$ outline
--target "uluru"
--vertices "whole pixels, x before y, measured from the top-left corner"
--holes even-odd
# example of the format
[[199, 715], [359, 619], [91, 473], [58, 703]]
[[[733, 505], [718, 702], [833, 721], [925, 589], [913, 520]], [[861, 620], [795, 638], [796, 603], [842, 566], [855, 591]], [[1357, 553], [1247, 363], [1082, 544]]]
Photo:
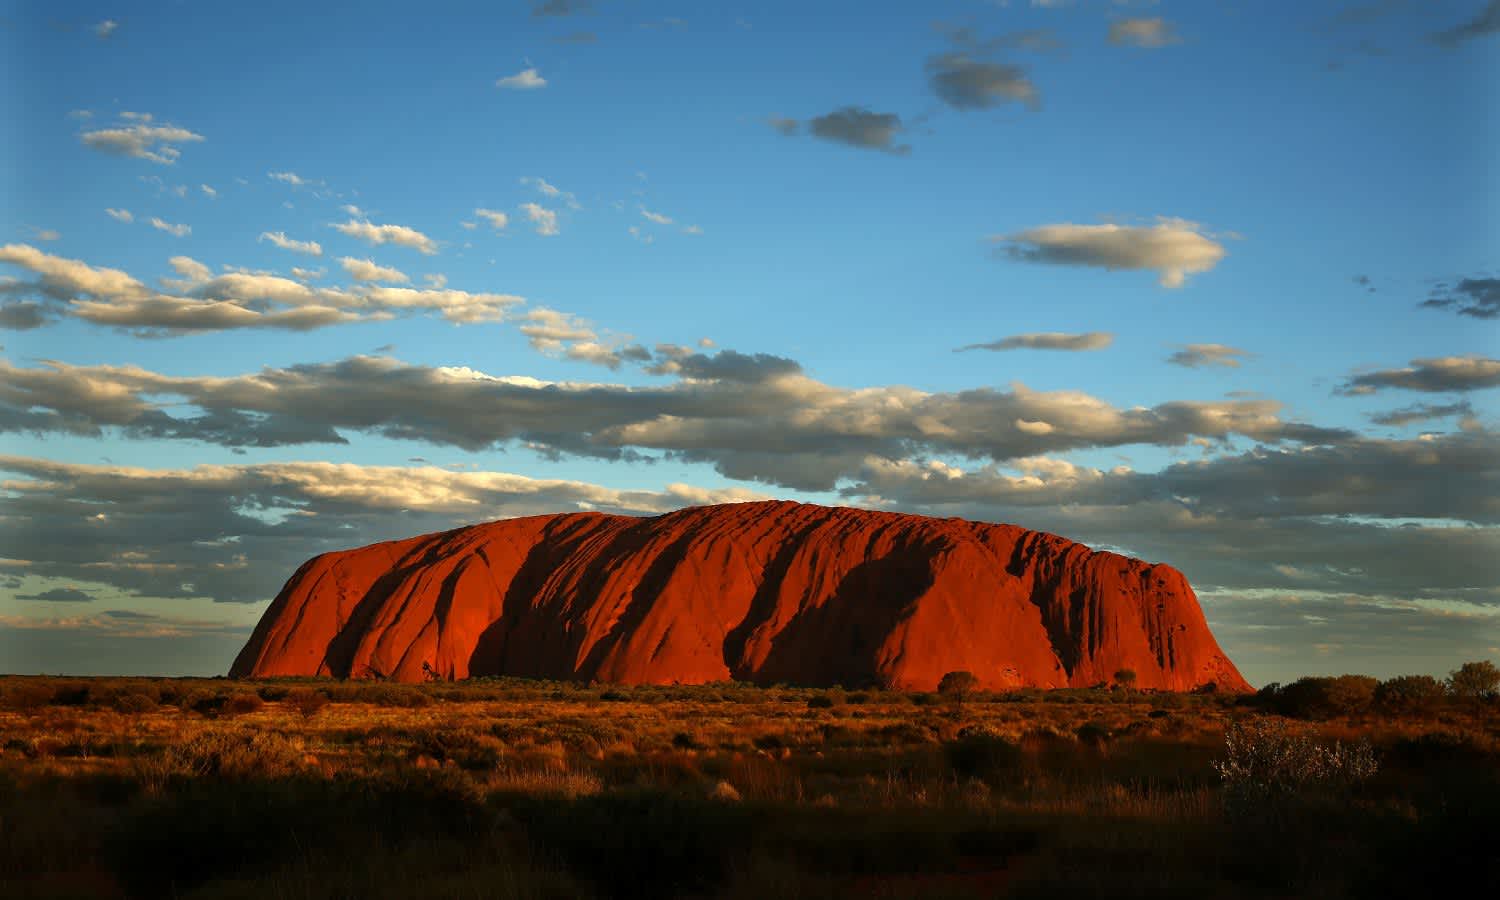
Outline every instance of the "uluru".
[[1221, 650], [1185, 577], [1177, 569], [1087, 547], [1061, 537], [1009, 525], [776, 501], [689, 508], [649, 518], [583, 512], [508, 519], [318, 556], [299, 567], [272, 603], [229, 671], [232, 677], [306, 676], [377, 677], [408, 681], [501, 675], [627, 683], [698, 683], [724, 681], [933, 689], [947, 671], [970, 670], [984, 688], [1091, 686], [1130, 669], [1139, 688], [1249, 690], [1249, 685]]

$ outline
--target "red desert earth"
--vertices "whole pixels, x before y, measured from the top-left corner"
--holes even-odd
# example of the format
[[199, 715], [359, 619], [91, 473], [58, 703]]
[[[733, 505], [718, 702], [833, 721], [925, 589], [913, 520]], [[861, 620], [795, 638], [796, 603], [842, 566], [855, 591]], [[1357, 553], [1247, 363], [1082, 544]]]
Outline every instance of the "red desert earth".
[[648, 519], [583, 512], [511, 519], [317, 556], [300, 567], [277, 596], [230, 670], [234, 677], [317, 675], [414, 681], [499, 675], [631, 683], [696, 683], [724, 681], [933, 689], [947, 671], [970, 670], [984, 688], [1087, 686], [1109, 681], [1122, 668], [1135, 671], [1137, 687], [1185, 691], [1207, 685], [1238, 692], [1251, 689], [1212, 636], [1195, 595], [1181, 572], [1010, 525], [773, 501], [689, 508]]

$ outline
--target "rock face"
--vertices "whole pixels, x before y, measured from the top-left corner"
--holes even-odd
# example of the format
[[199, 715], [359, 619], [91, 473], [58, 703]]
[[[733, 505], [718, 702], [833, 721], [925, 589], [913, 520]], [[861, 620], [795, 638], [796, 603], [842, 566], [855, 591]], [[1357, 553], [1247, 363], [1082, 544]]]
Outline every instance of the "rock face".
[[1086, 686], [1109, 681], [1121, 668], [1135, 671], [1137, 687], [1186, 690], [1209, 684], [1228, 691], [1250, 689], [1211, 634], [1194, 594], [1181, 572], [1013, 526], [782, 502], [757, 502], [685, 509], [651, 519], [581, 512], [513, 519], [318, 556], [297, 570], [271, 605], [231, 669], [231, 676], [321, 675], [419, 680], [504, 675], [633, 683], [695, 683], [730, 680], [857, 686], [876, 682], [907, 689], [932, 690], [946, 671], [971, 670], [985, 688]]

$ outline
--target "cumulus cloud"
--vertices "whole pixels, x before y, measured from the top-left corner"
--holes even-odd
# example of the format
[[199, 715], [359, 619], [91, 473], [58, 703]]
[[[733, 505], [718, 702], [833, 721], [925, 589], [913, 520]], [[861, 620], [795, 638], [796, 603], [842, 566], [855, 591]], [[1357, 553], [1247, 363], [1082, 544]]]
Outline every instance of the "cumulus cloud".
[[190, 235], [192, 230], [191, 226], [184, 224], [176, 224], [167, 222], [158, 217], [153, 217], [149, 220], [149, 224], [154, 228], [167, 233], [175, 237], [184, 237]]
[[1420, 305], [1427, 308], [1452, 310], [1463, 316], [1486, 320], [1500, 318], [1500, 278], [1478, 277], [1474, 278], [1464, 278], [1451, 285], [1444, 284], [1434, 291], [1430, 297]]
[[1019, 349], [1032, 349], [1070, 351], [1089, 351], [1105, 349], [1112, 344], [1114, 337], [1112, 333], [1104, 332], [1070, 333], [1054, 332], [1015, 334], [992, 342], [971, 344], [957, 348], [955, 352], [975, 350], [1005, 351]]
[[145, 286], [123, 271], [109, 268], [96, 268], [79, 261], [51, 255], [25, 244], [11, 244], [0, 247], [0, 262], [18, 266], [29, 270], [39, 275], [42, 288], [59, 296], [80, 293], [99, 296], [128, 296], [145, 292]]
[[300, 241], [288, 238], [284, 232], [264, 232], [259, 236], [259, 241], [268, 241], [282, 249], [314, 256], [321, 256], [323, 252], [321, 244], [315, 241]]
[[426, 255], [435, 255], [439, 250], [435, 241], [423, 233], [410, 227], [390, 224], [376, 225], [367, 220], [352, 219], [345, 223], [337, 223], [330, 226], [344, 234], [364, 241], [372, 245], [392, 244], [417, 250]]
[[107, 19], [96, 24], [93, 29], [97, 37], [104, 39], [110, 38], [118, 28], [118, 22]]
[[1500, 33], [1500, 0], [1489, 0], [1484, 9], [1480, 11], [1474, 19], [1436, 33], [1431, 36], [1433, 41], [1439, 45], [1449, 49], [1455, 48], [1467, 42]]
[[105, 213], [118, 221], [129, 224], [134, 221], [133, 215], [129, 210], [113, 208], [106, 208]]
[[1396, 427], [1401, 427], [1415, 423], [1453, 417], [1467, 418], [1473, 416], [1473, 409], [1467, 401], [1448, 404], [1415, 404], [1402, 408], [1380, 413], [1372, 414], [1368, 417], [1374, 424]]
[[12, 473], [0, 502], [3, 521], [27, 521], [27, 527], [6, 534], [6, 551], [28, 561], [28, 576], [96, 583], [130, 594], [157, 597], [206, 597], [225, 602], [259, 602], [272, 598], [288, 574], [313, 553], [490, 519], [574, 509], [631, 514], [657, 514], [688, 505], [757, 499], [759, 495], [740, 488], [708, 489], [672, 483], [658, 490], [620, 490], [582, 482], [481, 471], [456, 472], [432, 466], [381, 467], [312, 462], [163, 469], [79, 465], [13, 456], [0, 458], [0, 470]]
[[542, 236], [557, 236], [560, 232], [557, 212], [543, 207], [533, 202], [524, 202], [519, 207], [527, 218], [531, 222], [536, 233]]
[[1186, 344], [1167, 358], [1167, 362], [1188, 368], [1219, 367], [1239, 368], [1243, 360], [1251, 355], [1246, 351], [1226, 345], [1214, 343]]
[[986, 109], [1013, 102], [1021, 103], [1034, 108], [1039, 104], [1039, 94], [1022, 67], [1011, 64], [980, 61], [962, 53], [943, 53], [928, 60], [927, 69], [932, 89], [943, 102], [957, 109]]
[[574, 193], [563, 190], [543, 178], [535, 176], [524, 176], [519, 179], [520, 184], [531, 187], [539, 193], [546, 197], [562, 201], [568, 208], [576, 210], [581, 208]]
[[270, 171], [266, 173], [269, 179], [296, 187], [321, 186], [323, 181], [307, 179], [292, 171]]
[[674, 220], [666, 215], [643, 208], [640, 211], [643, 218], [656, 224], [663, 225], [669, 225], [674, 224]]
[[582, 341], [593, 342], [599, 337], [586, 321], [571, 314], [540, 307], [530, 310], [519, 318], [524, 323], [518, 328], [528, 339], [533, 348], [543, 352], [552, 352], [562, 349], [565, 342]]
[[360, 259], [349, 257], [344, 257], [339, 260], [341, 265], [353, 280], [360, 282], [409, 282], [409, 277], [401, 271], [394, 268], [381, 266], [368, 259]]
[[475, 208], [474, 214], [489, 223], [492, 228], [498, 231], [506, 228], [509, 221], [509, 216], [504, 212], [483, 208]]
[[177, 145], [204, 141], [203, 136], [184, 128], [168, 124], [149, 124], [150, 116], [126, 118], [125, 122], [112, 127], [81, 132], [80, 139], [88, 147], [109, 154], [144, 159], [161, 164], [174, 164], [182, 153]]
[[[434, 312], [455, 323], [499, 321], [507, 309], [525, 302], [518, 296], [443, 289], [419, 289], [361, 285], [346, 289], [314, 288], [295, 280], [269, 274], [233, 270], [214, 277], [206, 265], [186, 257], [174, 257], [170, 262], [181, 278], [162, 281], [177, 294], [153, 290], [124, 272], [47, 254], [28, 245], [0, 246], [0, 262], [28, 269], [38, 277], [33, 284], [13, 286], [9, 293], [33, 291], [48, 301], [54, 311], [93, 323], [131, 330], [148, 337], [225, 329], [262, 328], [309, 330], [347, 322], [387, 319], [408, 312]], [[322, 274], [303, 270], [298, 277]]]
[[23, 331], [35, 329], [46, 325], [50, 321], [46, 307], [34, 301], [11, 301], [0, 304], [0, 329]]
[[1181, 39], [1172, 23], [1160, 17], [1122, 18], [1111, 23], [1108, 33], [1108, 39], [1111, 44], [1151, 49], [1160, 48], [1180, 43]]
[[[841, 388], [810, 379], [795, 361], [766, 354], [705, 353], [666, 344], [655, 349], [651, 370], [677, 378], [662, 386], [555, 383], [455, 369], [408, 365], [386, 357], [361, 357], [230, 377], [179, 378], [134, 368], [70, 366], [55, 362], [33, 369], [0, 364], [0, 427], [18, 430], [201, 440], [233, 447], [344, 441], [341, 430], [481, 450], [518, 442], [559, 453], [610, 459], [670, 458], [709, 464], [726, 477], [824, 491], [857, 473], [870, 457], [896, 461], [927, 453], [1000, 461], [1076, 449], [1148, 444], [1178, 447], [1198, 437], [1220, 442], [1239, 435], [1263, 443], [1340, 443], [1354, 437], [1346, 431], [1283, 420], [1275, 400], [1171, 401], [1151, 407], [1119, 408], [1082, 392], [988, 388], [932, 394], [905, 387]], [[539, 350], [591, 354], [602, 341], [587, 323], [565, 313], [535, 309], [521, 318], [521, 329]], [[611, 347], [622, 359], [641, 360], [645, 348]], [[383, 295], [412, 289], [378, 288], [371, 295]]]
[[807, 123], [809, 133], [818, 138], [859, 148], [876, 150], [898, 155], [908, 154], [911, 149], [909, 145], [895, 143], [896, 137], [905, 130], [899, 115], [888, 113], [876, 113], [862, 107], [848, 106], [811, 119]]
[[1209, 271], [1227, 254], [1222, 245], [1203, 232], [1201, 225], [1181, 219], [1163, 218], [1152, 226], [1133, 226], [1116, 224], [1082, 225], [1068, 223], [1040, 226], [1012, 234], [991, 238], [998, 246], [996, 252], [1018, 261], [1064, 265], [1099, 267], [1110, 270], [1153, 270], [1159, 274], [1159, 283], [1166, 288], [1182, 288], [1188, 275]]
[[540, 76], [536, 68], [528, 68], [512, 75], [499, 78], [495, 83], [497, 87], [509, 90], [533, 90], [545, 87], [548, 83], [546, 79]]
[[1473, 355], [1411, 360], [1410, 366], [1404, 368], [1372, 371], [1352, 376], [1337, 391], [1346, 395], [1368, 395], [1380, 390], [1393, 388], [1425, 392], [1452, 392], [1469, 391], [1500, 386], [1500, 360]]

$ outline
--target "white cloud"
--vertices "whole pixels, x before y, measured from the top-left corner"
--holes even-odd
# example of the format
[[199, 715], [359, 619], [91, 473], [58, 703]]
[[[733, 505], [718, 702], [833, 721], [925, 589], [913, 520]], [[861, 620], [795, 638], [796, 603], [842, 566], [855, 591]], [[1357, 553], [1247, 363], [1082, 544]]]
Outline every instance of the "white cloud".
[[[485, 220], [496, 230], [502, 230], [507, 227], [509, 220], [508, 215], [504, 212], [483, 208], [476, 208], [474, 211], [475, 215]], [[473, 223], [463, 223], [467, 226]]]
[[204, 141], [203, 136], [173, 125], [151, 125], [137, 121], [130, 124], [123, 124], [81, 133], [80, 138], [86, 146], [110, 154], [144, 159], [161, 164], [174, 164], [181, 154], [178, 144]]
[[1338, 391], [1347, 395], [1365, 395], [1390, 388], [1429, 392], [1459, 392], [1500, 387], [1500, 360], [1476, 355], [1413, 359], [1410, 366], [1397, 369], [1372, 371], [1352, 376]]
[[563, 342], [596, 340], [597, 334], [586, 321], [571, 314], [541, 307], [529, 311], [521, 317], [526, 324], [520, 325], [519, 330], [526, 335], [534, 349], [546, 352], [561, 349]]
[[647, 220], [660, 225], [669, 225], [674, 224], [673, 219], [663, 214], [642, 208], [641, 215]]
[[[843, 388], [809, 379], [794, 360], [725, 350], [711, 356], [685, 347], [659, 346], [654, 351], [601, 338], [588, 322], [564, 312], [537, 308], [515, 319], [536, 349], [594, 361], [654, 362], [647, 370], [676, 377], [666, 386], [544, 385], [490, 377], [455, 381], [441, 370], [366, 357], [209, 379], [180, 378], [97, 367], [6, 368], [0, 380], [0, 399], [10, 397], [31, 429], [40, 429], [49, 414], [83, 416], [75, 397], [110, 398], [82, 421], [115, 422], [129, 410], [174, 394], [210, 413], [202, 420], [178, 412], [183, 403], [166, 400], [150, 426], [159, 431], [232, 445], [287, 442], [271, 435], [280, 429], [296, 435], [344, 428], [477, 450], [516, 440], [547, 446], [555, 452], [606, 458], [640, 458], [647, 450], [676, 461], [707, 463], [727, 477], [811, 490], [832, 490], [840, 480], [855, 477], [869, 457], [898, 460], [929, 454], [1002, 461], [1073, 450], [1133, 445], [1182, 446], [1197, 436], [1221, 441], [1239, 435], [1261, 443], [1337, 444], [1354, 439], [1350, 432], [1285, 421], [1276, 401], [1165, 402], [1152, 407], [1119, 408], [1082, 392], [977, 389], [932, 394], [901, 386]], [[335, 292], [315, 291], [294, 282], [231, 286], [223, 275], [193, 293], [210, 298], [223, 294], [306, 295], [305, 303]], [[436, 293], [405, 288], [369, 288], [359, 292], [366, 309], [401, 310], [403, 302], [433, 310], [442, 304]], [[506, 304], [457, 295], [443, 314], [456, 322], [501, 317]], [[250, 318], [238, 327], [257, 327], [252, 310], [239, 310]], [[80, 379], [100, 385], [80, 392]]]
[[1110, 270], [1153, 270], [1159, 273], [1159, 283], [1165, 288], [1181, 288], [1188, 275], [1210, 271], [1226, 254], [1224, 247], [1205, 233], [1197, 223], [1175, 218], [1162, 218], [1150, 226], [1056, 224], [1040, 226], [1012, 234], [991, 238], [992, 242], [1004, 245], [996, 251], [1016, 260], [1041, 263], [1098, 267]]
[[190, 235], [192, 230], [191, 226], [184, 224], [177, 224], [169, 223], [157, 217], [153, 217], [149, 220], [149, 224], [154, 228], [167, 233], [175, 237], [184, 237]]
[[113, 20], [106, 19], [96, 24], [93, 29], [97, 37], [104, 39], [109, 38], [118, 28], [118, 23]]
[[106, 208], [105, 213], [120, 222], [127, 223], [131, 223], [134, 219], [133, 215], [129, 210], [113, 208]]
[[259, 241], [268, 241], [280, 248], [291, 251], [314, 256], [321, 256], [323, 252], [322, 246], [317, 241], [299, 241], [287, 237], [285, 232], [264, 232], [259, 236]]
[[1044, 332], [1013, 335], [993, 342], [972, 344], [957, 348], [956, 352], [980, 349], [995, 351], [1005, 351], [1019, 349], [1032, 349], [1066, 351], [1090, 351], [1106, 349], [1113, 343], [1113, 334], [1105, 332], [1070, 333], [1054, 332]]
[[148, 292], [145, 286], [123, 271], [107, 268], [96, 268], [79, 261], [51, 255], [25, 244], [11, 244], [0, 247], [0, 263], [7, 263], [23, 267], [39, 275], [43, 287], [58, 294], [84, 293], [93, 296], [116, 298], [140, 296]]
[[[452, 290], [425, 290], [359, 285], [348, 289], [314, 288], [290, 279], [265, 273], [233, 271], [214, 277], [206, 265], [182, 256], [170, 261], [183, 280], [162, 279], [164, 285], [180, 294], [156, 292], [123, 271], [93, 267], [79, 261], [49, 255], [27, 244], [0, 246], [0, 263], [22, 266], [40, 276], [36, 285], [17, 285], [11, 290], [33, 289], [62, 304], [57, 310], [96, 324], [130, 329], [152, 336], [229, 329], [256, 328], [307, 330], [348, 322], [386, 319], [408, 312], [434, 312], [455, 323], [501, 321], [507, 308], [525, 302], [520, 296]], [[293, 270], [299, 278], [318, 277], [322, 271]]]
[[200, 184], [200, 191], [211, 199], [216, 199], [218, 195], [218, 191], [207, 184]]
[[[0, 471], [11, 473], [0, 501], [0, 515], [24, 515], [35, 527], [22, 530], [6, 551], [28, 554], [27, 576], [107, 586], [126, 593], [157, 597], [206, 597], [225, 602], [258, 602], [274, 594], [288, 573], [310, 555], [358, 543], [447, 528], [489, 519], [572, 510], [655, 515], [685, 506], [763, 499], [763, 495], [741, 488], [707, 489], [671, 483], [658, 490], [617, 489], [580, 481], [535, 478], [498, 471], [452, 471], [432, 465], [370, 466], [324, 462], [277, 462], [248, 465], [203, 465], [184, 470], [61, 463], [17, 456], [0, 456]], [[280, 519], [255, 518], [243, 511], [270, 503]], [[76, 514], [80, 504], [104, 512], [104, 518], [86, 520]], [[184, 535], [223, 535], [233, 540], [186, 540]], [[136, 619], [130, 627], [162, 623]]]
[[1242, 360], [1250, 356], [1248, 352], [1231, 346], [1215, 343], [1185, 344], [1182, 349], [1175, 352], [1166, 360], [1170, 363], [1190, 368], [1196, 368], [1216, 366], [1234, 368], [1240, 367]]
[[426, 255], [435, 255], [438, 251], [437, 243], [425, 234], [410, 227], [397, 225], [376, 225], [371, 222], [351, 219], [351, 221], [331, 225], [337, 230], [346, 235], [360, 239], [374, 245], [382, 245], [388, 243], [415, 249]]
[[212, 269], [198, 261], [186, 256], [177, 256], [169, 259], [169, 264], [180, 277], [186, 280], [187, 286], [208, 281], [212, 278]]
[[1151, 49], [1160, 48], [1180, 43], [1180, 39], [1173, 24], [1160, 17], [1121, 18], [1111, 24], [1108, 33], [1109, 43]]
[[558, 215], [556, 211], [547, 209], [535, 203], [527, 202], [520, 205], [521, 209], [532, 224], [537, 234], [544, 236], [555, 236], [559, 234]]
[[365, 282], [409, 282], [409, 277], [397, 269], [381, 266], [368, 259], [360, 259], [349, 257], [340, 258], [340, 264], [354, 281]]
[[575, 210], [581, 208], [574, 193], [562, 190], [541, 177], [531, 176], [524, 176], [519, 179], [520, 184], [532, 187], [541, 194], [546, 197], [562, 200], [568, 208]]
[[300, 280], [307, 281], [320, 279], [326, 274], [326, 270], [322, 268], [312, 269], [293, 266], [291, 271], [294, 276]]
[[498, 79], [495, 83], [497, 87], [510, 90], [533, 90], [545, 87], [548, 83], [538, 72], [536, 68], [528, 68], [515, 74]]
[[287, 171], [269, 171], [267, 175], [269, 179], [296, 187], [300, 187], [322, 185], [323, 181], [315, 181], [304, 178], [293, 172]]

